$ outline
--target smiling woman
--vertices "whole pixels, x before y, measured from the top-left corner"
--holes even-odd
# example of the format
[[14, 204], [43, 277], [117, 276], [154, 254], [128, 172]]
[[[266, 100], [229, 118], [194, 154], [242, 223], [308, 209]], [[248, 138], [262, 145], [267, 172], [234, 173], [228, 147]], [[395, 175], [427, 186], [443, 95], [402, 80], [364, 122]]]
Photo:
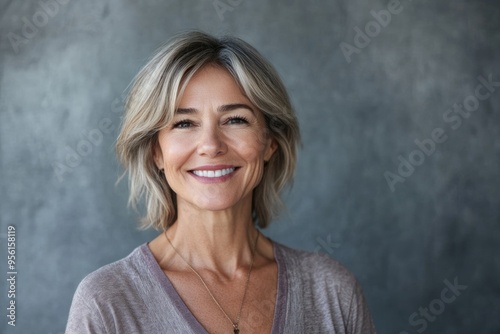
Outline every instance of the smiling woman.
[[360, 288], [355, 279], [342, 265], [325, 256], [291, 249], [262, 235], [258, 228], [265, 228], [280, 207], [279, 193], [292, 177], [296, 161], [296, 149], [299, 138], [298, 124], [285, 89], [274, 69], [254, 48], [236, 37], [217, 39], [201, 32], [192, 32], [177, 37], [159, 51], [139, 73], [129, 95], [122, 129], [117, 142], [118, 155], [129, 175], [131, 204], [135, 205], [144, 196], [147, 212], [142, 221], [143, 227], [153, 227], [163, 232], [152, 241], [137, 248], [128, 257], [97, 270], [81, 282], [74, 296], [67, 327], [67, 333], [373, 333], [374, 328]]

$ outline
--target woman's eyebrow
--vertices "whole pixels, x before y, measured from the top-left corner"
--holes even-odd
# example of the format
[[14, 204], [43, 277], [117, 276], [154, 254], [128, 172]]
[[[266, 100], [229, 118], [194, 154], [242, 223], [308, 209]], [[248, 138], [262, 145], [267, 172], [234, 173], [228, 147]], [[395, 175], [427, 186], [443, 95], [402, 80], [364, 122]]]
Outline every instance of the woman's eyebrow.
[[218, 111], [223, 112], [232, 111], [238, 109], [247, 109], [254, 113], [254, 110], [249, 105], [242, 103], [235, 103], [233, 104], [229, 104], [223, 105], [218, 107]]
[[[245, 109], [250, 110], [253, 114], [254, 112], [253, 108], [246, 104], [242, 103], [234, 103], [232, 104], [228, 104], [222, 105], [217, 108], [217, 111], [222, 112], [226, 112], [233, 111], [239, 109]], [[175, 112], [175, 114], [193, 114], [198, 113], [198, 109], [194, 108], [177, 108]]]
[[175, 110], [175, 114], [193, 114], [198, 112], [198, 110], [194, 108], [178, 108]]

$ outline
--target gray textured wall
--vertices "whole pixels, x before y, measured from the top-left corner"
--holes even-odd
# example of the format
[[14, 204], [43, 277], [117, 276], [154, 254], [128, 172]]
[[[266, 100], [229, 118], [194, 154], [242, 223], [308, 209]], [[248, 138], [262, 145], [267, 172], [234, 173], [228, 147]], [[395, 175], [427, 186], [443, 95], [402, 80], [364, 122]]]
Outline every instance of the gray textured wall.
[[[500, 333], [500, 214], [499, 210], [500, 114], [500, 4], [494, 0], [448, 1], [402, 0], [400, 6], [384, 1], [307, 1], [219, 0], [228, 10], [218, 14], [212, 0], [81, 1], [55, 0], [29, 1], [0, 0], [0, 196], [1, 240], [0, 275], [0, 333], [63, 333], [73, 292], [81, 279], [92, 270], [126, 255], [136, 246], [153, 238], [155, 233], [136, 230], [136, 214], [126, 209], [127, 184], [114, 185], [120, 171], [112, 151], [120, 119], [122, 92], [156, 47], [175, 33], [195, 27], [215, 34], [234, 33], [254, 45], [276, 66], [290, 92], [303, 131], [303, 144], [294, 188], [285, 197], [288, 209], [265, 234], [289, 246], [328, 253], [348, 266], [362, 282], [379, 333], [433, 333]], [[17, 242], [16, 327], [7, 326], [6, 241], [8, 224], [15, 226]], [[375, 25], [373, 13], [391, 9], [391, 20]], [[454, 281], [463, 286], [452, 301], [453, 294], [440, 295]], [[425, 142], [427, 153], [419, 153], [416, 140]], [[492, 84], [476, 88], [491, 76]]]

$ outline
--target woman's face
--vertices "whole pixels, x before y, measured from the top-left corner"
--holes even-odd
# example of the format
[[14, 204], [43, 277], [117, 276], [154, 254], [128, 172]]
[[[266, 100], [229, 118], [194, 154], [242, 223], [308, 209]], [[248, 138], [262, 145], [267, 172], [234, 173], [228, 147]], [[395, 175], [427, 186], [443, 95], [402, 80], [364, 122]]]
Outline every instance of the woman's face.
[[276, 142], [266, 134], [264, 116], [244, 95], [233, 78], [225, 69], [211, 65], [207, 65], [201, 69], [192, 77], [180, 99], [179, 106], [172, 120], [158, 135], [158, 144], [155, 150], [155, 162], [159, 168], [164, 168], [165, 176], [170, 186], [177, 195], [177, 203], [179, 207], [187, 205], [199, 209], [217, 211], [244, 204], [250, 205], [253, 190], [261, 180], [265, 161], [269, 160], [277, 146]]

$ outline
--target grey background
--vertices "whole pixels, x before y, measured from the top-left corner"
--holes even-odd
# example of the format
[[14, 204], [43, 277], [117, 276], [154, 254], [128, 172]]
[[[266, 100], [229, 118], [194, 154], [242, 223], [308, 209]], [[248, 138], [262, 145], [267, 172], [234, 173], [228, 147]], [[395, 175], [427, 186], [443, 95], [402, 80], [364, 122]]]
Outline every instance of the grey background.
[[[126, 209], [127, 182], [114, 186], [120, 171], [113, 150], [120, 120], [122, 95], [131, 80], [155, 49], [175, 33], [194, 28], [216, 34], [233, 33], [253, 44], [276, 66], [289, 90], [299, 118], [304, 140], [294, 187], [284, 195], [288, 209], [265, 233], [288, 246], [327, 253], [344, 263], [361, 281], [379, 333], [416, 333], [421, 327], [409, 323], [409, 315], [439, 299], [447, 279], [468, 287], [425, 328], [426, 333], [500, 333], [500, 215], [499, 210], [500, 112], [500, 86], [455, 130], [442, 117], [450, 107], [474, 93], [480, 75], [500, 82], [500, 6], [496, 0], [401, 1], [402, 9], [348, 64], [338, 45], [342, 42], [354, 43], [355, 27], [363, 28], [373, 18], [369, 11], [387, 8], [387, 1], [233, 1], [232, 9], [219, 16], [212, 0], [80, 1], [61, 1], [57, 13], [37, 14], [42, 8], [38, 1], [1, 1], [0, 6], [0, 216], [1, 220], [0, 333], [63, 333], [72, 296], [81, 278], [98, 267], [126, 256], [132, 249], [156, 236], [154, 231], [137, 231], [137, 214]], [[392, 192], [384, 177], [385, 170], [397, 173], [400, 155], [406, 159], [417, 147], [413, 140], [429, 138], [434, 128], [442, 128], [448, 138]], [[17, 227], [17, 327], [6, 325], [6, 225]], [[72, 150], [84, 147], [85, 134], [95, 133], [105, 118], [113, 130], [91, 145], [91, 153], [69, 161], [73, 167], [58, 173], [54, 167], [65, 163]], [[24, 19], [41, 25], [20, 45], [11, 44], [12, 33], [23, 37]]]

